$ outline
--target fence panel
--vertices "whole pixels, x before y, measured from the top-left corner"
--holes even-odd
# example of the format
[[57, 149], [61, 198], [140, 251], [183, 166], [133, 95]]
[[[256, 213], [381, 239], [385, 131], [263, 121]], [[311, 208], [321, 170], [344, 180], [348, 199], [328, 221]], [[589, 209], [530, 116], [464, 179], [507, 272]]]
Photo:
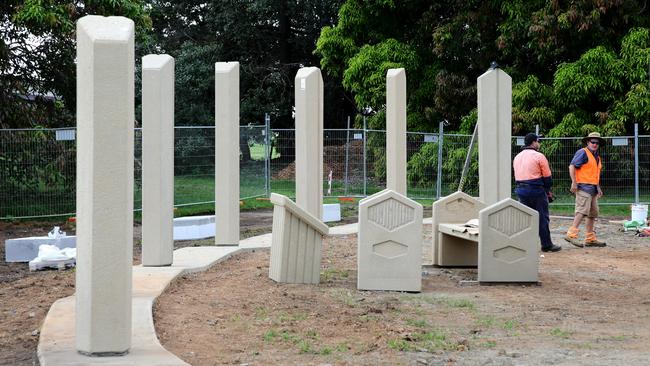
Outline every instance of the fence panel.
[[0, 130], [0, 218], [20, 218], [37, 216], [42, 217], [75, 212], [76, 157], [75, 129], [36, 129], [20, 130]]
[[[67, 215], [75, 213], [76, 150], [75, 129], [20, 129], [0, 131], [0, 219]], [[324, 133], [323, 170], [323, 188], [325, 197], [350, 196], [364, 197], [384, 189], [386, 185], [385, 170], [386, 164], [385, 131], [356, 129], [326, 129]], [[271, 191], [295, 197], [295, 131], [291, 129], [268, 129], [268, 125], [242, 126], [240, 130], [240, 195], [242, 199], [268, 195]], [[442, 156], [438, 157], [438, 134], [414, 133], [408, 132], [407, 137], [407, 169], [408, 195], [413, 198], [430, 199], [437, 196], [436, 181], [441, 180], [441, 197], [450, 194], [457, 190], [471, 138], [471, 135], [445, 134], [442, 140]], [[175, 155], [175, 206], [214, 204], [214, 127], [210, 126], [175, 127], [174, 149]], [[605, 137], [606, 143], [601, 152], [604, 164], [601, 185], [605, 194], [600, 204], [629, 204], [635, 201], [635, 153], [638, 153], [639, 191], [640, 202], [650, 202], [650, 136], [638, 136], [638, 147], [633, 136]], [[568, 172], [568, 166], [575, 152], [582, 147], [580, 137], [541, 139], [541, 150], [548, 158], [553, 174], [556, 200], [552, 205], [573, 205], [573, 197], [569, 190], [571, 181]], [[141, 209], [141, 142], [142, 130], [135, 129], [135, 160], [134, 209]], [[470, 161], [463, 190], [472, 195], [478, 195], [478, 149], [475, 145]], [[512, 158], [521, 151], [522, 137], [512, 136]], [[437, 176], [438, 160], [442, 161], [442, 176]]]

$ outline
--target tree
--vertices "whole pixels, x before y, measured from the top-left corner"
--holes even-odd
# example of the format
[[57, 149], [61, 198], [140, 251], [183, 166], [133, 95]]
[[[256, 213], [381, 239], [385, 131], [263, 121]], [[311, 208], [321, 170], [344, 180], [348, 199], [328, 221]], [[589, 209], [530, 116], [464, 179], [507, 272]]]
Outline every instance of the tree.
[[45, 0], [7, 0], [0, 3], [0, 24], [3, 32], [0, 36], [0, 128], [41, 126], [50, 127], [70, 126], [74, 124], [76, 84], [75, 79], [75, 21], [86, 14], [109, 15], [122, 15], [133, 19], [136, 25], [136, 33], [139, 47], [147, 47], [147, 31], [150, 26], [150, 19], [141, 0], [107, 0], [85, 1]]
[[[299, 67], [319, 64], [312, 52], [321, 28], [335, 21], [336, 12], [342, 0], [281, 0], [248, 0], [206, 1], [190, 0], [173, 2], [150, 0], [156, 42], [160, 45], [160, 49], [176, 58], [177, 85], [176, 114], [177, 124], [212, 124], [214, 103], [214, 63], [220, 61], [240, 61], [241, 124], [262, 123], [265, 112], [270, 113], [273, 127], [293, 127], [292, 113], [294, 78]], [[327, 84], [326, 104], [331, 105], [340, 87], [334, 88]], [[340, 115], [333, 114], [334, 108], [326, 108], [326, 121], [342, 119]]]

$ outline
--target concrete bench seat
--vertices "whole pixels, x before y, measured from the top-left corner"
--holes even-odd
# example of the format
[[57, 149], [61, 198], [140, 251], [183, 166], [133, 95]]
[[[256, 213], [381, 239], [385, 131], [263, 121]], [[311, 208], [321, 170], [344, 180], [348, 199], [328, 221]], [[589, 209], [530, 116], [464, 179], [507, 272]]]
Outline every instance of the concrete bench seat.
[[[507, 198], [487, 207], [477, 199], [460, 192], [456, 192], [435, 202], [433, 208], [433, 239], [434, 265], [449, 267], [458, 266], [478, 266], [478, 282], [538, 282], [538, 253], [539, 245], [538, 226], [538, 212], [514, 200]], [[478, 217], [478, 230], [466, 227], [464, 223], [473, 217]]]
[[438, 232], [444, 234], [449, 235], [469, 241], [478, 243], [479, 239], [478, 228], [475, 233], [467, 230], [467, 228], [463, 226], [465, 224], [459, 223], [439, 223], [438, 226]]

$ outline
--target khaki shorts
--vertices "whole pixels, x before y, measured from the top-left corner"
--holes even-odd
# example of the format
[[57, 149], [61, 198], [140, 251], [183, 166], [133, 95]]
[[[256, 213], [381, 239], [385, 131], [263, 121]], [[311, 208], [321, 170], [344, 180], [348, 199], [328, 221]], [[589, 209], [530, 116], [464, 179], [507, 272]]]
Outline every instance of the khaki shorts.
[[591, 218], [597, 218], [599, 214], [598, 200], [597, 195], [592, 196], [588, 193], [581, 190], [577, 190], [575, 197], [575, 213], [579, 213]]

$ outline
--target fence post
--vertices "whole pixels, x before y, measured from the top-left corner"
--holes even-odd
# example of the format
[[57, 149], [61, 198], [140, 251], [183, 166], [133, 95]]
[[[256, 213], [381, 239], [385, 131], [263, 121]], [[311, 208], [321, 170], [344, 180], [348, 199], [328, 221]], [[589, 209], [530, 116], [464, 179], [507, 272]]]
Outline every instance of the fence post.
[[350, 120], [350, 116], [348, 116], [347, 119], [347, 134], [346, 139], [345, 160], [345, 193], [344, 193], [347, 198], [348, 195], [348, 170], [349, 162], [348, 164], [349, 154], [349, 150]]
[[363, 170], [363, 196], [366, 197], [367, 195], [367, 151], [366, 153], [367, 147], [367, 122], [366, 120], [367, 118], [364, 114], [363, 119], [363, 165], [364, 163]]
[[265, 189], [266, 197], [270, 197], [271, 190], [270, 189], [270, 181], [271, 177], [270, 168], [270, 162], [272, 155], [272, 149], [270, 145], [270, 115], [267, 113], [265, 113], [265, 131], [264, 129], [265, 137]]
[[439, 124], [438, 148], [437, 167], [437, 171], [436, 194], [436, 199], [440, 199], [441, 195], [442, 177], [442, 161], [443, 147], [444, 125], [444, 121], [440, 121]]
[[638, 127], [638, 123], [635, 123], [634, 128], [634, 169], [635, 191], [635, 203], [639, 205], [639, 140]]
[[538, 136], [539, 136], [539, 131], [540, 129], [539, 124], [536, 124], [535, 127], [535, 135]]

